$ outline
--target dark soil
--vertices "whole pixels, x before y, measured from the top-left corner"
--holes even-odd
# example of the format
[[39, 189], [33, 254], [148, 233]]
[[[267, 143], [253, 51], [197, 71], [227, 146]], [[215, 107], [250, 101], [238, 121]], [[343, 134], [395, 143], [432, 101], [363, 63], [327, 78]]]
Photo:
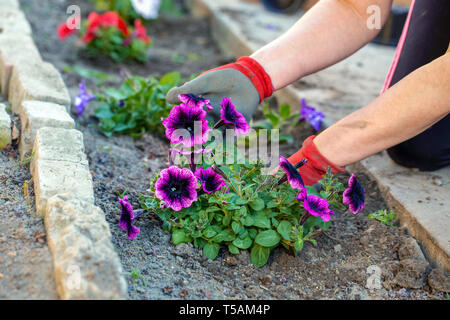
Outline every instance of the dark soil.
[[[91, 110], [87, 110], [82, 117], [77, 118], [78, 128], [83, 132], [95, 188], [96, 204], [103, 209], [112, 232], [114, 244], [119, 254], [125, 271], [137, 270], [141, 276], [133, 284], [128, 274], [129, 299], [213, 299], [217, 298], [270, 299], [444, 299], [443, 293], [434, 291], [426, 283], [426, 276], [430, 268], [420, 274], [421, 289], [405, 289], [391, 280], [400, 273], [398, 251], [407, 236], [403, 228], [390, 228], [367, 218], [367, 214], [388, 207], [375, 183], [362, 172], [355, 172], [366, 189], [367, 199], [365, 211], [357, 215], [338, 213], [330, 229], [319, 234], [317, 247], [307, 244], [297, 257], [291, 256], [282, 247], [274, 250], [267, 264], [261, 268], [250, 265], [248, 252], [244, 252], [237, 256], [230, 256], [223, 250], [214, 261], [210, 261], [190, 245], [183, 244], [175, 247], [170, 243], [170, 235], [162, 230], [161, 223], [157, 217], [150, 215], [139, 220], [136, 225], [142, 229], [136, 240], [127, 240], [126, 235], [117, 225], [120, 213], [117, 195], [126, 190], [134, 206], [138, 207], [139, 194], [145, 192], [153, 175], [166, 166], [168, 144], [166, 140], [148, 133], [138, 140], [125, 136], [104, 137], [92, 126], [96, 123]], [[34, 37], [44, 59], [50, 61], [61, 71], [73, 98], [77, 92], [77, 85], [81, 79], [77, 74], [63, 72], [65, 66], [76, 64], [117, 75], [121, 67], [133, 74], [157, 75], [176, 70], [181, 72], [184, 77], [221, 64], [229, 60], [220, 55], [209, 34], [208, 20], [185, 17], [180, 19], [162, 18], [148, 27], [155, 46], [149, 50], [150, 61], [142, 65], [136, 64], [118, 65], [106, 59], [87, 60], [78, 55], [75, 40], [59, 42], [56, 35], [56, 26], [65, 19], [65, 9], [68, 4], [79, 4], [85, 17], [91, 7], [88, 1], [42, 1], [21, 0], [22, 6], [33, 28]], [[370, 275], [366, 269], [370, 266], [381, 267], [383, 288], [374, 290], [366, 289], [366, 281]], [[281, 153], [287, 155], [297, 150], [303, 139], [312, 133], [312, 128], [304, 128], [296, 132], [296, 145], [283, 147]], [[199, 61], [174, 62], [173, 55], [184, 55], [189, 52], [201, 56]], [[413, 269], [403, 275], [414, 277]], [[87, 81], [88, 87], [92, 88], [93, 82]], [[118, 75], [115, 85], [121, 82]]]
[[[0, 300], [9, 299], [57, 299], [56, 287], [54, 279], [52, 259], [49, 249], [46, 244], [46, 236], [43, 220], [35, 215], [33, 185], [29, 171], [29, 164], [18, 162], [17, 146], [10, 146], [0, 152], [0, 289]], [[3, 100], [0, 95], [0, 102]]]

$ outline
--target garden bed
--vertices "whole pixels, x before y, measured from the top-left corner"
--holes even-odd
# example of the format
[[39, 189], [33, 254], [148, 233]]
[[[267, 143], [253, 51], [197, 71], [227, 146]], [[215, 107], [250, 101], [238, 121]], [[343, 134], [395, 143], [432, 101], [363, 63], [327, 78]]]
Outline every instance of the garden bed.
[[[80, 118], [76, 116], [77, 126], [83, 133], [90, 167], [94, 183], [95, 204], [104, 210], [113, 236], [113, 241], [127, 275], [130, 299], [163, 299], [176, 298], [199, 299], [229, 298], [304, 299], [364, 299], [373, 297], [387, 299], [443, 299], [445, 295], [425, 285], [430, 268], [423, 272], [421, 263], [412, 263], [410, 268], [402, 268], [402, 260], [420, 261], [420, 257], [412, 250], [411, 257], [399, 256], [399, 249], [406, 247], [409, 239], [403, 228], [391, 228], [367, 218], [368, 214], [387, 207], [375, 182], [370, 180], [363, 172], [355, 172], [366, 191], [366, 205], [364, 211], [357, 215], [337, 213], [330, 229], [318, 234], [318, 246], [308, 243], [297, 257], [290, 255], [282, 248], [275, 249], [264, 268], [251, 265], [246, 251], [234, 257], [222, 250], [215, 260], [211, 261], [190, 245], [182, 244], [176, 247], [171, 244], [169, 233], [163, 231], [161, 221], [154, 214], [138, 219], [136, 224], [142, 231], [135, 240], [128, 240], [124, 231], [117, 226], [120, 214], [120, 208], [117, 200], [118, 194], [126, 191], [134, 207], [138, 207], [139, 194], [145, 192], [155, 174], [166, 166], [168, 143], [165, 138], [149, 133], [136, 140], [126, 136], [105, 137], [95, 127], [96, 122], [91, 104]], [[75, 72], [67, 72], [67, 66], [78, 65], [107, 73], [112, 76], [103, 84], [116, 87], [123, 81], [118, 72], [122, 69], [129, 73], [144, 76], [159, 75], [178, 70], [184, 78], [226, 62], [230, 59], [221, 55], [209, 35], [208, 21], [187, 16], [180, 18], [162, 18], [150, 25], [147, 30], [154, 42], [154, 47], [149, 49], [149, 61], [144, 64], [117, 64], [102, 58], [91, 60], [76, 54], [76, 40], [70, 39], [61, 43], [56, 36], [56, 28], [65, 18], [66, 7], [70, 4], [79, 4], [85, 17], [92, 8], [90, 1], [47, 1], [42, 3], [22, 0], [21, 5], [33, 28], [33, 36], [44, 60], [51, 62], [60, 70], [73, 98], [78, 91], [78, 83], [83, 79]], [[371, 290], [365, 288], [369, 275], [367, 268], [374, 265], [381, 268], [384, 288]], [[280, 151], [283, 156], [298, 150], [302, 140], [313, 132], [310, 127], [304, 127], [295, 134], [294, 144], [283, 146]], [[86, 79], [88, 89], [96, 89], [94, 80]], [[421, 289], [407, 289], [403, 287], [423, 286]], [[342, 181], [348, 179], [348, 175], [341, 175]]]

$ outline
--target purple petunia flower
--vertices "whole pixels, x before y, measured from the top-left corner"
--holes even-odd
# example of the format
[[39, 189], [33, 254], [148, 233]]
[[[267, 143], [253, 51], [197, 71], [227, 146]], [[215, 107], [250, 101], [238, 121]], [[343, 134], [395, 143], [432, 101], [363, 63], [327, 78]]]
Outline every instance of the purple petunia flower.
[[305, 201], [307, 197], [307, 189], [305, 188], [303, 188], [300, 192], [297, 197], [297, 199], [301, 201]]
[[193, 202], [197, 200], [197, 191], [196, 193], [197, 180], [192, 171], [186, 168], [181, 169], [176, 166], [172, 166], [161, 171], [160, 177], [155, 184], [155, 193], [156, 197], [165, 202], [166, 206], [176, 211], [180, 211], [183, 208], [190, 207]]
[[228, 193], [229, 189], [222, 176], [217, 173], [211, 168], [206, 169], [200, 168], [195, 171], [195, 177], [200, 181], [201, 181], [203, 189], [206, 193], [210, 193], [214, 192], [218, 190], [223, 186], [227, 187], [227, 191]]
[[96, 99], [96, 96], [94, 95], [89, 94], [86, 90], [84, 81], [81, 81], [79, 85], [80, 93], [75, 97], [74, 106], [77, 110], [78, 117], [79, 116], [81, 116], [89, 102]]
[[162, 122], [166, 129], [165, 132], [167, 137], [172, 144], [181, 143], [188, 148], [193, 146], [193, 145], [205, 143], [208, 139], [209, 129], [208, 122], [205, 118], [207, 113], [200, 107], [192, 107], [183, 104], [179, 105], [175, 105], [170, 112], [169, 117], [163, 120]]
[[321, 219], [325, 222], [329, 221], [330, 219], [330, 215], [335, 213], [329, 209], [329, 204], [326, 200], [319, 197], [315, 195], [308, 195], [304, 201], [303, 199], [303, 206], [307, 212], [313, 216], [317, 217], [321, 217]]
[[302, 178], [298, 170], [285, 158], [281, 156], [279, 158], [279, 165], [280, 167], [286, 174], [288, 181], [292, 188], [297, 189], [301, 189], [299, 190], [305, 189], [305, 186]]
[[322, 122], [325, 117], [325, 116], [322, 112], [318, 111], [313, 107], [312, 106], [308, 106], [305, 99], [301, 99], [301, 105], [299, 122], [301, 122], [305, 120], [309, 122], [316, 131], [320, 130], [322, 123]]
[[348, 181], [348, 188], [344, 191], [343, 196], [343, 203], [349, 205], [349, 209], [354, 215], [363, 209], [365, 205], [365, 190], [361, 185], [356, 178], [352, 173]]
[[239, 112], [236, 109], [230, 98], [224, 97], [220, 104], [222, 107], [220, 111], [220, 117], [225, 123], [234, 124], [234, 130], [237, 135], [242, 134], [246, 134], [249, 130], [249, 126], [244, 116]]
[[128, 232], [128, 239], [135, 239], [140, 232], [140, 228], [137, 227], [132, 225], [134, 218], [135, 220], [135, 215], [133, 214], [133, 210], [132, 206], [128, 201], [128, 196], [124, 196], [122, 200], [120, 197], [118, 198], [121, 208], [121, 214], [118, 226]]
[[189, 106], [190, 107], [199, 107], [204, 108], [202, 107], [206, 106], [208, 112], [212, 111], [213, 108], [211, 104], [210, 105], [210, 100], [198, 96], [191, 93], [187, 94], [179, 94], [178, 97], [179, 101]]

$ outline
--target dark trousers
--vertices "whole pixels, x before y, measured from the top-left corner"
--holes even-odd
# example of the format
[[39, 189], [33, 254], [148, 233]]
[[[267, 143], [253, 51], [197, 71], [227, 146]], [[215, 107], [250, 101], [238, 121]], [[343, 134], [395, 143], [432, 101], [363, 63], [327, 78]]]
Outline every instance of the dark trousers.
[[[390, 87], [415, 70], [443, 55], [449, 46], [450, 38], [450, 0], [416, 0], [412, 13], [408, 30], [401, 54], [391, 82]], [[387, 150], [390, 157], [399, 164], [411, 168], [418, 168], [423, 171], [431, 171], [450, 165], [450, 114], [420, 134]], [[446, 80], [450, 81], [450, 77]]]

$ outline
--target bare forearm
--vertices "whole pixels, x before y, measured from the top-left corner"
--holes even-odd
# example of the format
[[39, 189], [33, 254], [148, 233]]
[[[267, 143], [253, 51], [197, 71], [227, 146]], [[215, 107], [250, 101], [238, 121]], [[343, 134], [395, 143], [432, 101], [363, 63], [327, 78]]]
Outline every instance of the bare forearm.
[[409, 139], [422, 132], [447, 115], [450, 111], [450, 52], [417, 70], [399, 82], [367, 106], [353, 113], [334, 124], [316, 137], [315, 143], [319, 151], [330, 161], [342, 166], [353, 163]]
[[310, 10], [293, 26], [282, 36], [255, 52], [252, 57], [260, 63], [271, 77], [275, 90], [279, 89], [306, 75], [316, 72], [333, 64], [347, 57], [359, 49], [375, 37], [379, 30], [367, 28], [367, 17], [366, 10], [371, 5], [380, 6], [383, 23], [390, 12], [391, 0], [322, 0]]

